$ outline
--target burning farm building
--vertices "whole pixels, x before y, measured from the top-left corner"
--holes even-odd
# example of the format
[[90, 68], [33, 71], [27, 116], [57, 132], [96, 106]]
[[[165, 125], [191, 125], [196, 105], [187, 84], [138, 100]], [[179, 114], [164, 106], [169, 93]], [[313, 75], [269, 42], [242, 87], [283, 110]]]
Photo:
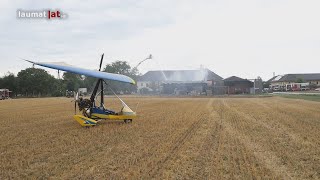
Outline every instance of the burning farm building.
[[200, 69], [198, 70], [176, 70], [154, 71], [149, 71], [140, 77], [137, 82], [138, 90], [139, 94], [156, 94], [179, 95], [195, 95], [208, 94], [208, 90], [212, 95], [212, 91], [209, 90], [216, 86], [223, 86], [223, 81], [221, 77], [208, 69]]

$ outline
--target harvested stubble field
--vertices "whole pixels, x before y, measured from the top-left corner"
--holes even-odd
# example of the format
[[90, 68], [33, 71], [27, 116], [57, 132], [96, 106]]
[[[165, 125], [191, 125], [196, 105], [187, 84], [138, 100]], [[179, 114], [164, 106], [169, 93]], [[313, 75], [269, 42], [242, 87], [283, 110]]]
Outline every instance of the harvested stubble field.
[[[286, 99], [278, 97], [268, 98], [138, 98], [126, 98], [127, 103], [133, 107], [139, 102], [138, 112], [139, 116], [132, 124], [125, 124], [121, 122], [103, 122], [99, 125], [90, 129], [83, 128], [73, 120], [73, 104], [66, 98], [25, 99], [0, 101], [1, 140], [0, 149], [0, 179], [51, 178], [65, 179], [76, 178], [121, 179], [125, 178], [136, 179], [244, 179], [320, 179], [320, 103], [302, 100]], [[116, 108], [115, 102], [107, 103], [114, 99], [106, 98], [106, 104]]]

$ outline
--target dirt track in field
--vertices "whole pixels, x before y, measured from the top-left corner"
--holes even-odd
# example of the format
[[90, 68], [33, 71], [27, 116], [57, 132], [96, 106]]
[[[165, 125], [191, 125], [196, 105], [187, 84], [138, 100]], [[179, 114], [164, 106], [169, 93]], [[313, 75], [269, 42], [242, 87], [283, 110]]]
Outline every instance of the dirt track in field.
[[[139, 117], [130, 124], [119, 122], [103, 121], [96, 127], [87, 129], [83, 128], [72, 119], [73, 111], [73, 104], [66, 98], [27, 99], [0, 101], [0, 133], [1, 137], [0, 152], [0, 179], [16, 178], [57, 178], [61, 179], [80, 178], [86, 179], [91, 178], [103, 179], [107, 178], [120, 179], [124, 178], [137, 179], [264, 179], [320, 179], [320, 102], [277, 98], [126, 98], [125, 100], [134, 110], [138, 102], [138, 111]], [[112, 99], [106, 98], [106, 104], [114, 108], [119, 108]]]

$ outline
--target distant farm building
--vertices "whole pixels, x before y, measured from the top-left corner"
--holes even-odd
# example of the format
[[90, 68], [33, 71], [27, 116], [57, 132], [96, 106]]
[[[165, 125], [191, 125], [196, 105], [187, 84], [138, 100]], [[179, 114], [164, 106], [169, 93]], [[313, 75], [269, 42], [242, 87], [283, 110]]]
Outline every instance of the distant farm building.
[[138, 90], [139, 94], [166, 94], [171, 95], [169, 94], [176, 95], [199, 95], [203, 94], [207, 95], [211, 95], [214, 87], [223, 86], [223, 82], [221, 77], [208, 69], [201, 69], [199, 70], [177, 70], [155, 71], [149, 71], [139, 78], [137, 82]]
[[320, 73], [312, 73], [308, 74], [291, 74], [279, 75], [274, 77], [266, 82], [270, 83], [270, 88], [275, 91], [293, 91], [306, 90], [318, 87], [320, 87]]
[[231, 77], [224, 79], [224, 84], [227, 88], [227, 94], [248, 94], [252, 91], [249, 90], [254, 87], [254, 83], [246, 79], [243, 79], [239, 77], [235, 76], [231, 76]]

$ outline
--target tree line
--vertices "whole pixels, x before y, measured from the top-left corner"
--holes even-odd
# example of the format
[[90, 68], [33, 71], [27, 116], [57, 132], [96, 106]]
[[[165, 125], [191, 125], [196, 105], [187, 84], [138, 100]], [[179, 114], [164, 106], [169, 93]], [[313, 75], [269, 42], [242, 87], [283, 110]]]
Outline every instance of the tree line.
[[[51, 96], [56, 97], [61, 96], [65, 96], [66, 90], [71, 91], [76, 91], [80, 88], [87, 88], [89, 92], [92, 91], [95, 85], [97, 78], [88, 77], [76, 74], [65, 72], [61, 78], [56, 78], [43, 69], [33, 67], [22, 70], [15, 75], [12, 73], [8, 73], [4, 76], [0, 78], [0, 89], [8, 89], [12, 91], [11, 96], [15, 97], [19, 96], [28, 97], [40, 97]], [[109, 64], [107, 64], [103, 70], [105, 72], [123, 74], [135, 79], [138, 77], [139, 73], [137, 69], [132, 67], [125, 61], [116, 61]], [[130, 84], [118, 82], [110, 81], [106, 81], [107, 83], [115, 92], [120, 93], [129, 94], [136, 91], [136, 86]], [[112, 94], [111, 89], [106, 89], [106, 93]]]

